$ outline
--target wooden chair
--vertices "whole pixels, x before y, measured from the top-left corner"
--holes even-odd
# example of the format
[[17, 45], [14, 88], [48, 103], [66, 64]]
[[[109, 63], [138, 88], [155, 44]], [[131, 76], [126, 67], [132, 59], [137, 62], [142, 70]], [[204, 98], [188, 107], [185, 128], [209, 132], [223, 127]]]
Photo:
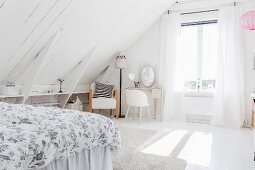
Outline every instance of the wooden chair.
[[118, 95], [118, 91], [116, 89], [114, 90], [112, 98], [98, 97], [100, 98], [93, 98], [93, 97], [95, 90], [95, 83], [92, 83], [91, 86], [89, 93], [89, 112], [93, 112], [93, 109], [110, 109], [111, 114], [112, 114], [112, 110], [115, 110], [116, 117], [118, 120], [119, 114], [118, 107], [119, 99], [118, 101], [119, 96]]

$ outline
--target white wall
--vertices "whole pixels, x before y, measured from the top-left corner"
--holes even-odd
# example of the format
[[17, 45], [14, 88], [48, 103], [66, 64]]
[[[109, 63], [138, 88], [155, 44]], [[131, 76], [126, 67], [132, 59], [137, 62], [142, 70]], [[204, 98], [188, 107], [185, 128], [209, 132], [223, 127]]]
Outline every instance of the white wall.
[[[128, 73], [135, 73], [136, 77], [136, 81], [140, 81], [140, 73], [143, 67], [149, 65], [153, 66], [155, 69], [157, 58], [159, 55], [159, 28], [160, 24], [159, 20], [155, 25], [148, 30], [142, 37], [127, 50], [123, 53], [128, 57], [128, 69], [124, 71], [123, 82], [127, 88], [129, 81], [128, 83], [127, 77]], [[244, 72], [245, 82], [245, 105], [246, 119], [250, 121], [250, 117], [252, 100], [250, 96], [252, 89], [255, 89], [255, 72], [253, 69], [253, 65], [255, 53], [252, 55], [252, 51], [255, 50], [255, 35], [255, 31], [245, 31], [245, 59]], [[253, 9], [254, 11], [254, 6], [249, 5], [249, 7], [245, 10]], [[207, 102], [208, 108], [212, 107], [211, 106], [211, 102]], [[194, 110], [190, 112], [192, 112], [198, 108], [193, 108]], [[192, 109], [190, 106], [190, 104], [188, 109]], [[202, 101], [205, 98], [201, 98]]]
[[150, 29], [133, 45], [126, 51], [124, 53], [127, 57], [127, 61], [128, 67], [124, 72], [124, 76], [123, 83], [128, 86], [129, 82], [126, 76], [130, 73], [135, 73], [136, 77], [135, 81], [140, 81], [140, 74], [142, 69], [147, 66], [153, 66], [154, 70], [155, 69], [155, 65], [157, 61], [157, 57], [159, 56], [159, 22], [158, 22]]
[[[140, 82], [140, 86], [143, 87], [141, 83], [141, 79], [140, 78], [142, 69], [147, 66], [152, 66], [155, 70], [155, 65], [157, 61], [157, 58], [159, 54], [159, 22], [158, 22], [151, 28], [138, 40], [127, 50], [123, 52], [126, 55], [127, 59], [128, 68], [124, 70], [123, 71], [123, 84], [124, 88], [128, 87], [130, 86], [130, 82], [128, 79], [128, 74], [130, 73], [134, 73], [136, 77], [135, 80]], [[154, 102], [150, 101], [151, 105], [150, 108], [151, 116], [155, 116], [154, 106]], [[133, 113], [138, 111], [137, 109], [131, 108], [130, 112]], [[150, 97], [151, 93], [147, 91], [148, 92], [146, 92], [150, 99]], [[125, 110], [125, 102], [124, 100], [123, 106], [124, 112]], [[123, 99], [124, 99], [125, 95], [122, 95]], [[146, 113], [146, 111], [144, 108], [144, 113]]]

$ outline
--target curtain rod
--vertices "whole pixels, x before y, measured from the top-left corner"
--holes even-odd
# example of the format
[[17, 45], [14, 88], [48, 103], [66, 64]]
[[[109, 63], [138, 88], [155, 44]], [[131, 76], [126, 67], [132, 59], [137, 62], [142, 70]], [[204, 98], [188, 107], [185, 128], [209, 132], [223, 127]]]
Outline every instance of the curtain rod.
[[[198, 13], [213, 12], [219, 11], [218, 7], [219, 9], [219, 7], [230, 6], [233, 4], [235, 6], [238, 4], [236, 3], [241, 4], [246, 2], [248, 1], [239, 2], [235, 2], [237, 1], [225, 4], [220, 5], [216, 7], [213, 7], [216, 9], [205, 10], [201, 10], [189, 12], [181, 12], [180, 15], [196, 14]], [[169, 15], [170, 13], [171, 12], [178, 12], [178, 10], [175, 10], [171, 11], [170, 8], [167, 12]], [[177, 4], [179, 4], [178, 0], [176, 3]], [[251, 2], [250, 0], [249, 2]]]
[[[195, 14], [200, 13], [211, 12], [215, 12], [220, 10], [218, 9], [213, 9], [209, 10], [205, 10], [197, 11], [188, 12], [184, 12], [180, 13], [180, 15], [184, 15]], [[168, 10], [168, 14], [172, 13], [170, 12], [176, 12], [174, 11]]]
[[181, 13], [180, 15], [184, 15], [191, 14], [201, 13], [210, 12], [215, 12], [220, 10], [218, 9], [213, 9], [211, 10], [204, 10], [200, 11], [188, 12]]

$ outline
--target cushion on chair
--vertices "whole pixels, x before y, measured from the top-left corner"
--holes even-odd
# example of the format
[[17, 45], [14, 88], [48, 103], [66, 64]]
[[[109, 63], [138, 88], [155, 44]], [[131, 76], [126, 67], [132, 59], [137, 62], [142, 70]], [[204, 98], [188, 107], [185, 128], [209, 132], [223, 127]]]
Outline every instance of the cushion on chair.
[[108, 98], [112, 98], [113, 88], [114, 90], [114, 85], [110, 85], [97, 82], [95, 82], [95, 92], [93, 96], [93, 98], [103, 97]]
[[115, 109], [116, 107], [116, 99], [114, 98], [106, 98], [101, 97], [97, 98], [92, 98], [92, 109]]

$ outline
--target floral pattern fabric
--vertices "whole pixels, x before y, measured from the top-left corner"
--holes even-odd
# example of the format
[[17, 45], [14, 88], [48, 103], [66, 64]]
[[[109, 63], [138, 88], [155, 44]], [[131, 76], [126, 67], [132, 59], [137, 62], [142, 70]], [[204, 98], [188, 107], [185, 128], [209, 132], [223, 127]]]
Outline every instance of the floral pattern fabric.
[[109, 146], [113, 152], [120, 148], [120, 133], [111, 120], [103, 116], [91, 113], [56, 108], [42, 107], [36, 107], [28, 105], [15, 105], [3, 103], [0, 103], [0, 170], [5, 169], [9, 170], [16, 169], [39, 169], [48, 165], [51, 161], [69, 156], [77, 152], [79, 152], [85, 149], [90, 149], [94, 147]]

